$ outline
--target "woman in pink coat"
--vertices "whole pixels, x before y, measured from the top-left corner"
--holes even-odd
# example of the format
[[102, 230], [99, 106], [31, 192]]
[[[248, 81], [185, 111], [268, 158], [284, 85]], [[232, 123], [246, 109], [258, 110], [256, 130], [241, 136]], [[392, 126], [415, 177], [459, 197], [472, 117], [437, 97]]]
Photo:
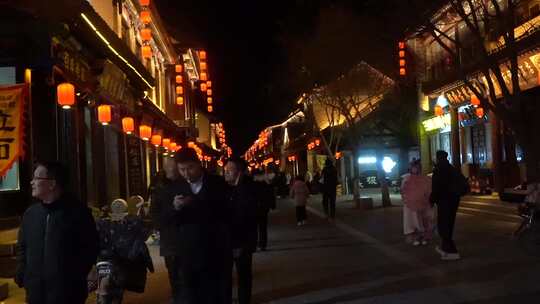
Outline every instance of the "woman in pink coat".
[[429, 199], [431, 192], [431, 178], [421, 173], [421, 165], [419, 161], [412, 161], [410, 169], [410, 174], [404, 180], [401, 187], [402, 198], [404, 205], [404, 220], [407, 221], [405, 216], [408, 211], [414, 217], [410, 220], [417, 222], [418, 228], [412, 234], [414, 238], [413, 245], [417, 246], [421, 244], [426, 246], [432, 237], [433, 223], [433, 211]]
[[307, 185], [303, 180], [302, 176], [297, 176], [295, 179], [290, 191], [290, 196], [295, 200], [296, 210], [297, 225], [300, 226], [305, 225], [306, 219], [307, 219], [306, 210], [307, 201], [309, 197], [310, 193]]

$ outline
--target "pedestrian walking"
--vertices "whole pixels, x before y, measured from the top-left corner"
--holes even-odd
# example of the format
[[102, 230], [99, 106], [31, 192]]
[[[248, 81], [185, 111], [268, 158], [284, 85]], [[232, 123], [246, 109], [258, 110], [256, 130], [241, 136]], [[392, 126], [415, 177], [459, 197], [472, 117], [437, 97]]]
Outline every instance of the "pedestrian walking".
[[258, 186], [245, 172], [247, 166], [243, 160], [239, 158], [230, 158], [225, 166], [225, 180], [230, 186], [230, 198], [232, 210], [232, 229], [231, 233], [233, 256], [238, 279], [238, 296], [239, 304], [247, 304], [251, 303], [252, 286], [252, 256], [256, 249], [257, 243], [257, 202], [260, 198], [258, 190]]
[[404, 231], [406, 235], [411, 237], [414, 246], [422, 245], [426, 245], [432, 240], [433, 222], [433, 211], [429, 199], [431, 192], [431, 178], [422, 174], [420, 161], [416, 160], [411, 163], [410, 168], [410, 174], [402, 181], [401, 190], [402, 199], [404, 204], [403, 208], [404, 216]]
[[306, 224], [307, 216], [306, 211], [306, 207], [310, 193], [309, 189], [306, 183], [301, 176], [297, 176], [291, 188], [290, 192], [290, 196], [294, 199], [296, 208], [296, 214], [297, 226], [301, 226]]
[[441, 255], [441, 260], [457, 260], [461, 258], [456, 247], [453, 237], [454, 228], [456, 216], [461, 196], [465, 195], [469, 190], [468, 182], [458, 169], [454, 168], [448, 161], [448, 153], [444, 151], [436, 151], [436, 165], [434, 169], [432, 180], [432, 193], [430, 197], [431, 204], [437, 204], [438, 215], [437, 216], [437, 225], [439, 234], [441, 238], [441, 246], [436, 248], [437, 252]]
[[181, 291], [179, 287], [182, 283], [182, 279], [177, 270], [176, 263], [180, 258], [180, 245], [178, 241], [179, 235], [177, 218], [175, 216], [176, 212], [172, 203], [173, 199], [173, 192], [180, 186], [180, 174], [174, 159], [168, 157], [163, 160], [163, 172], [157, 174], [150, 187], [150, 211], [153, 226], [159, 236], [160, 255], [164, 257], [171, 287], [172, 296], [175, 303], [180, 303], [181, 299]]
[[177, 247], [174, 256], [166, 261], [173, 274], [173, 281], [175, 293], [174, 303], [191, 304], [212, 304], [231, 303], [231, 277], [232, 253], [230, 235], [231, 210], [227, 199], [228, 187], [223, 178], [205, 172], [195, 150], [186, 147], [177, 152], [175, 158], [178, 170], [182, 177], [163, 190], [160, 200], [173, 208], [167, 213], [162, 212], [162, 221], [174, 224], [176, 235], [174, 242]]
[[261, 251], [265, 251], [268, 245], [268, 215], [270, 211], [276, 208], [276, 196], [273, 184], [275, 177], [272, 172], [272, 175], [265, 174], [263, 172], [256, 175], [254, 175], [254, 179], [257, 183], [259, 191], [258, 196], [261, 198], [257, 200], [257, 245]]
[[[116, 199], [111, 204], [111, 210], [110, 217], [97, 221], [97, 229], [99, 234], [100, 248], [98, 259], [98, 275], [100, 276], [97, 294], [97, 304], [121, 304], [125, 290], [140, 293], [144, 293], [147, 276], [147, 271], [154, 272], [154, 268], [150, 254], [145, 242], [147, 234], [141, 217], [128, 215], [128, 203], [122, 199]], [[100, 270], [102, 265], [108, 266], [106, 271], [104, 271], [102, 275]]]
[[336, 193], [337, 183], [337, 171], [331, 159], [327, 158], [325, 162], [325, 166], [322, 172], [322, 190], [323, 198], [322, 202], [325, 214], [327, 218], [332, 222], [335, 218]]
[[26, 290], [26, 301], [30, 304], [81, 304], [85, 303], [88, 293], [87, 277], [96, 260], [99, 242], [95, 224], [89, 208], [77, 200], [74, 195], [66, 193], [69, 180], [67, 171], [63, 165], [57, 162], [40, 162], [35, 168], [31, 182], [32, 196], [39, 201], [29, 207], [24, 214], [18, 235], [17, 248], [17, 268], [15, 282]]

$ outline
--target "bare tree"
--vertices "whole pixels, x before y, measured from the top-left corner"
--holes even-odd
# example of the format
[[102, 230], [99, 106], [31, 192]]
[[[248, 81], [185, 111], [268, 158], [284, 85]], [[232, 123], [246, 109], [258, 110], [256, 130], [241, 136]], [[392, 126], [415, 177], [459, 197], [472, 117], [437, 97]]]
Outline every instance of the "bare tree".
[[[308, 106], [313, 117], [316, 130], [320, 134], [324, 147], [334, 161], [334, 154], [332, 148], [337, 149], [342, 136], [346, 132], [355, 146], [352, 147], [354, 158], [358, 159], [358, 151], [357, 146], [361, 141], [361, 120], [377, 109], [385, 94], [389, 92], [394, 85], [394, 81], [366, 63], [362, 61], [346, 74], [341, 76], [336, 80], [322, 87], [315, 89], [309, 97]], [[390, 199], [384, 171], [378, 161], [379, 180], [381, 184], [383, 205], [390, 205]], [[323, 131], [330, 127], [326, 137]], [[359, 173], [355, 171], [356, 179]], [[382, 155], [382, 150], [377, 153]]]
[[491, 111], [502, 120], [504, 125], [510, 128], [523, 150], [527, 169], [527, 180], [535, 180], [538, 176], [539, 150], [535, 132], [538, 126], [537, 107], [523, 93], [523, 88], [531, 85], [529, 78], [530, 74], [538, 73], [538, 63], [524, 63], [519, 61], [520, 53], [532, 43], [537, 43], [539, 34], [537, 18], [526, 21], [520, 20], [520, 12], [529, 1], [511, 0], [450, 0], [447, 5], [436, 14], [421, 28], [420, 34], [428, 34], [447, 53], [456, 73], [457, 78], [480, 100], [480, 106]]

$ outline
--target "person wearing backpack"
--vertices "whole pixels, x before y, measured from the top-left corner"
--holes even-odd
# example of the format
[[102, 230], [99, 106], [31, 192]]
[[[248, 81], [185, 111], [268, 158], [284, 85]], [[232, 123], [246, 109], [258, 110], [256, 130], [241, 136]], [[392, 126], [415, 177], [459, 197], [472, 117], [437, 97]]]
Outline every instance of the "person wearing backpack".
[[441, 255], [441, 260], [459, 260], [461, 257], [457, 249], [453, 239], [453, 234], [456, 216], [461, 196], [465, 195], [468, 191], [469, 187], [467, 181], [460, 171], [451, 165], [448, 161], [448, 153], [441, 150], [436, 152], [436, 165], [433, 172], [432, 183], [432, 191], [430, 199], [431, 204], [437, 204], [438, 208], [437, 222], [438, 232], [441, 238], [441, 246], [436, 248], [437, 252]]

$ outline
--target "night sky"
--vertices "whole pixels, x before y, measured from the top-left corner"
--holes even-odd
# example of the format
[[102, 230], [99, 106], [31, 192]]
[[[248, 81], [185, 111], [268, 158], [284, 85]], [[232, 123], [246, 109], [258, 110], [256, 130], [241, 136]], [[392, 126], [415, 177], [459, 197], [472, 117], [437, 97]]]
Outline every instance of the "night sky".
[[171, 35], [180, 42], [182, 47], [205, 48], [208, 52], [208, 64], [214, 88], [215, 112], [218, 118], [224, 122], [230, 144], [236, 154], [242, 154], [256, 138], [263, 127], [283, 121], [294, 108], [297, 97], [316, 85], [326, 83], [348, 70], [351, 66], [360, 61], [366, 61], [391, 77], [395, 77], [395, 46], [403, 31], [411, 22], [410, 14], [405, 13], [412, 8], [406, 1], [390, 0], [284, 0], [262, 1], [248, 0], [226, 1], [194, 0], [156, 0], [157, 7]]

